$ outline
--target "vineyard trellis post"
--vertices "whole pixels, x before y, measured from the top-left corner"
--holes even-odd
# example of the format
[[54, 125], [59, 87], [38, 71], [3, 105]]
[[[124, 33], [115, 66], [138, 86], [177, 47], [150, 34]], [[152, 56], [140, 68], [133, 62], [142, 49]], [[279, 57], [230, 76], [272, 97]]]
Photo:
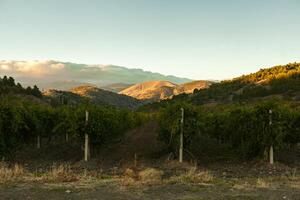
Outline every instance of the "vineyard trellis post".
[[[274, 162], [274, 158], [273, 155], [274, 157], [273, 153], [274, 155], [273, 150], [273, 145], [271, 142], [269, 153], [269, 161], [272, 166]], [[269, 113], [269, 119], [270, 131], [272, 134], [272, 122], [273, 124], [272, 119], [272, 111], [270, 108]]]
[[179, 156], [179, 162], [182, 163], [183, 161], [183, 136], [184, 120], [184, 108], [181, 108], [181, 126], [180, 137], [180, 141]]
[[41, 137], [39, 133], [37, 136], [37, 149], [40, 149], [41, 145]]
[[86, 109], [85, 116], [85, 138], [84, 153], [84, 160], [87, 161], [89, 160], [90, 156], [89, 140], [89, 136], [87, 132], [87, 128], [89, 115], [89, 113]]

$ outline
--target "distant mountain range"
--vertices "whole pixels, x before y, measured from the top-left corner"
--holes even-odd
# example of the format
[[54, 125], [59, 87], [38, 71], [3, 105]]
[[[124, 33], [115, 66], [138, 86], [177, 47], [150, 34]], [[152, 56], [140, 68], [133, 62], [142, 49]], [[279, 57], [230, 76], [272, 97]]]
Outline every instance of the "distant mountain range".
[[[96, 104], [110, 105], [119, 107], [130, 108], [135, 108], [146, 103], [172, 98], [175, 95], [186, 93], [188, 94], [193, 92], [196, 89], [202, 89], [206, 88], [210, 86], [211, 82], [207, 81], [195, 81], [184, 84], [176, 84], [166, 81], [153, 81], [149, 82], [146, 82], [133, 85], [133, 86], [121, 84], [113, 84], [109, 86], [112, 88], [116, 88], [114, 92], [102, 89], [95, 86], [89, 85], [78, 86], [67, 91], [64, 91], [52, 89], [46, 90], [43, 95], [50, 98], [58, 103], [77, 104], [86, 101]], [[119, 90], [124, 87], [128, 87], [117, 93], [115, 93]]]
[[19, 82], [25, 86], [32, 85], [36, 85], [43, 90], [50, 89], [66, 90], [83, 85], [97, 86], [111, 91], [118, 92], [126, 87], [130, 85], [147, 81], [156, 81], [160, 80], [169, 81], [178, 84], [193, 81], [189, 79], [172, 76], [168, 76], [139, 69], [132, 69], [124, 67], [112, 65], [93, 65], [79, 64], [67, 62], [62, 62], [49, 60], [47, 61], [0, 61], [0, 76], [8, 75], [14, 77]]
[[[12, 62], [2, 61], [0, 67], [0, 95], [15, 95], [28, 97], [31, 96], [37, 98], [39, 102], [59, 104], [76, 104], [87, 101], [91, 102], [95, 104], [108, 105], [127, 108], [136, 108], [146, 103], [168, 99], [191, 102], [197, 104], [210, 104], [221, 103], [242, 102], [276, 97], [288, 100], [300, 101], [300, 63], [292, 63], [259, 70], [258, 72], [238, 77], [231, 80], [226, 80], [219, 82], [201, 80], [182, 83], [176, 83], [165, 80], [160, 80], [148, 81], [135, 84], [118, 82], [109, 84], [100, 88], [94, 83], [89, 82], [84, 78], [77, 81], [66, 81], [54, 79], [52, 82], [57, 89], [45, 90], [42, 95], [38, 88], [24, 88], [10, 77], [5, 77], [1, 78], [1, 76], [14, 74], [28, 78], [32, 76], [32, 83], [49, 83], [54, 74], [58, 77], [64, 78], [60, 75], [65, 73], [69, 76], [69, 70], [65, 70], [66, 65], [59, 63], [49, 67], [48, 64], [46, 68], [40, 67], [35, 68], [36, 63], [24, 66], [24, 63], [18, 63], [10, 64]], [[99, 73], [104, 68], [95, 67], [95, 73]], [[90, 67], [87, 67], [82, 70], [91, 71]], [[50, 70], [42, 71], [51, 67], [54, 72]], [[34, 64], [35, 71], [30, 71]], [[188, 79], [175, 78], [179, 80], [183, 81]], [[117, 81], [111, 74], [112, 80]], [[120, 73], [116, 73], [120, 79]], [[150, 72], [143, 72], [145, 73], [154, 74]], [[189, 95], [179, 95], [184, 93]], [[125, 71], [130, 69], [123, 68]]]
[[208, 81], [195, 81], [183, 84], [177, 84], [167, 81], [149, 81], [151, 82], [147, 82], [136, 84], [123, 90], [118, 93], [133, 97], [137, 99], [144, 100], [158, 101], [160, 100], [172, 98], [173, 96], [184, 93], [188, 94], [193, 92], [196, 89], [202, 89], [207, 88], [210, 86], [212, 82]]

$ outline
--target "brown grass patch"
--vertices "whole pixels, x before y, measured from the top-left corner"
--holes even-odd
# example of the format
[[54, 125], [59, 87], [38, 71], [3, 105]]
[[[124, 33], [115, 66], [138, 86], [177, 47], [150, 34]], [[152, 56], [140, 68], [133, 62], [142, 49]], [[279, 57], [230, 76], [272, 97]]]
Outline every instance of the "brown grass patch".
[[71, 169], [69, 164], [62, 164], [58, 165], [54, 164], [50, 167], [50, 170], [41, 176], [43, 181], [56, 182], [71, 182], [79, 180], [78, 176], [75, 175]]
[[138, 174], [139, 180], [140, 180], [145, 183], [147, 183], [158, 182], [162, 180], [162, 177], [164, 173], [162, 170], [160, 170], [152, 168], [146, 168], [146, 169], [139, 172]]
[[10, 166], [6, 163], [2, 162], [0, 162], [0, 183], [5, 183], [7, 182], [20, 180], [24, 176], [25, 172], [24, 168], [21, 165], [17, 164]]
[[169, 182], [174, 183], [208, 183], [213, 181], [214, 180], [214, 176], [208, 171], [201, 171], [197, 170], [197, 167], [191, 167], [187, 172], [182, 174], [182, 175], [170, 177]]
[[268, 183], [267, 181], [262, 179], [263, 178], [258, 178], [256, 182], [256, 187], [261, 188], [266, 188], [270, 187], [269, 181]]

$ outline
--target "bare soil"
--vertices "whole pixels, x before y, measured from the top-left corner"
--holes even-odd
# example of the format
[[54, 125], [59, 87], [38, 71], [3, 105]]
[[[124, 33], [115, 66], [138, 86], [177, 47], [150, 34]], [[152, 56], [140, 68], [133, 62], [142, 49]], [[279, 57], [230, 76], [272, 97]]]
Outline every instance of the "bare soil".
[[255, 188], [249, 187], [249, 188], [241, 186], [240, 187], [234, 186], [230, 187], [225, 185], [177, 184], [171, 184], [152, 186], [128, 187], [121, 187], [117, 184], [113, 182], [94, 182], [86, 185], [74, 184], [39, 184], [29, 183], [0, 187], [0, 195], [1, 199], [35, 199], [37, 200], [46, 198], [51, 199], [106, 199], [108, 200], [135, 199], [151, 200], [156, 199], [180, 199], [184, 200], [219, 199], [234, 199], [249, 200], [251, 199], [262, 200], [271, 199], [269, 200], [290, 199], [296, 200], [300, 199], [300, 188], [285, 187], [271, 188]]

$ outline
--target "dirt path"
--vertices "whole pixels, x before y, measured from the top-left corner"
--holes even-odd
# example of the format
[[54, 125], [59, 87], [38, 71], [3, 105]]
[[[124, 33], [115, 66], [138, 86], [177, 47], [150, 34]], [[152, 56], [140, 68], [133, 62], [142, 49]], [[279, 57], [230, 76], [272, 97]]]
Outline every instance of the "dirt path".
[[219, 199], [240, 200], [278, 200], [283, 199], [296, 200], [300, 200], [300, 191], [289, 188], [271, 189], [263, 189], [249, 190], [245, 189], [241, 190], [218, 186], [188, 185], [168, 185], [147, 187], [131, 188], [123, 188], [113, 184], [102, 185], [94, 186], [90, 188], [78, 188], [73, 186], [53, 185], [41, 185], [33, 184], [31, 185], [20, 185], [0, 188], [0, 199], [6, 199], [27, 200], [25, 199], [36, 200], [45, 199], [49, 200], [54, 199], [58, 200], [63, 199], [78, 199], [92, 200], [96, 199], [107, 200], [139, 200], [163, 200], [167, 199], [194, 200], [215, 200]]

